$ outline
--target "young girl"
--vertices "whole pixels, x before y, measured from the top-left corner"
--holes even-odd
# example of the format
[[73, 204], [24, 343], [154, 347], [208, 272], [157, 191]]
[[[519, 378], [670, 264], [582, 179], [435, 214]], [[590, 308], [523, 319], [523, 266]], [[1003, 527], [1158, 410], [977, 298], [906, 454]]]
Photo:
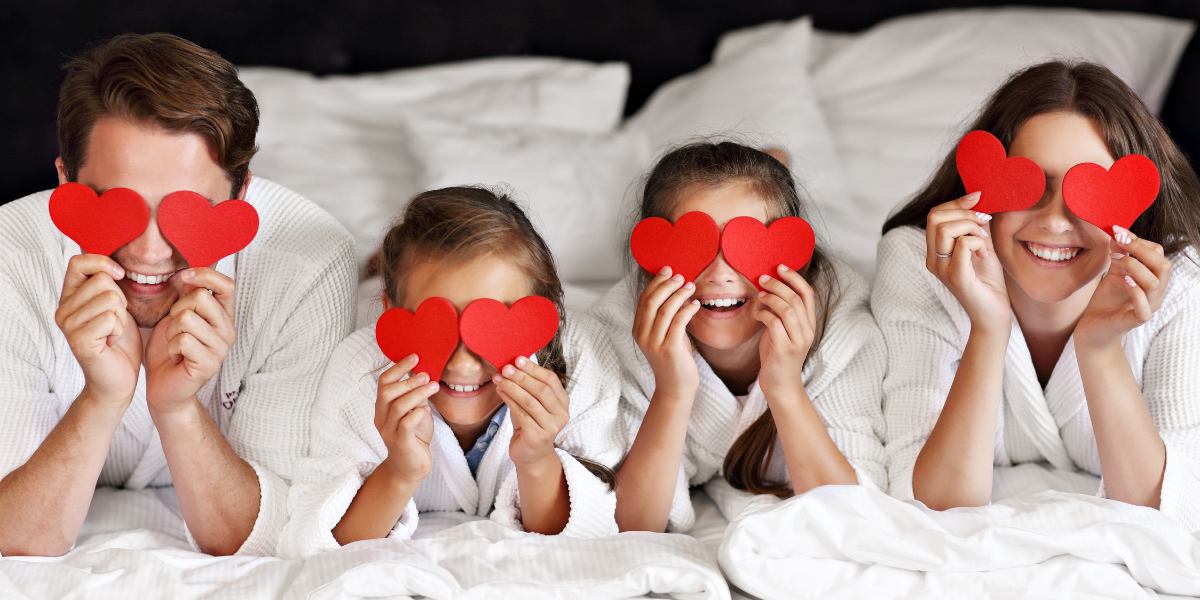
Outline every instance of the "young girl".
[[[557, 336], [533, 361], [522, 358], [498, 370], [460, 343], [436, 382], [423, 372], [406, 378], [419, 360], [415, 354], [392, 365], [377, 347], [373, 325], [361, 329], [342, 342], [327, 366], [313, 414], [311, 451], [290, 494], [291, 517], [280, 542], [280, 555], [298, 558], [363, 539], [412, 537], [420, 511], [463, 511], [531, 532], [593, 538], [616, 532], [610, 470], [599, 465], [617, 463], [624, 448], [624, 435], [615, 426], [620, 391], [614, 377], [596, 368], [596, 356], [607, 355], [595, 342], [604, 338], [586, 318], [563, 319]], [[414, 310], [427, 298], [444, 297], [460, 311], [476, 298], [492, 298], [508, 305], [530, 294], [547, 297], [563, 312], [563, 292], [548, 248], [519, 207], [507, 197], [482, 188], [439, 189], [417, 195], [383, 241], [384, 306]]]
[[[988, 504], [993, 495], [1046, 487], [1046, 470], [1032, 466], [1005, 470], [1002, 489], [993, 490], [993, 467], [1043, 462], [1065, 474], [1053, 488], [1095, 492], [1099, 482], [1072, 472], [1102, 476], [1101, 492], [1109, 498], [1162, 509], [1192, 530], [1200, 528], [1200, 407], [1195, 400], [1200, 381], [1197, 359], [1200, 348], [1200, 274], [1193, 245], [1200, 233], [1200, 185], [1191, 167], [1157, 120], [1131, 90], [1105, 67], [1052, 61], [1017, 73], [997, 90], [970, 129], [990, 132], [1003, 142], [1009, 155], [1030, 158], [1045, 172], [1047, 185], [1040, 201], [1030, 209], [986, 215], [972, 211], [980, 195], [966, 195], [951, 152], [926, 188], [885, 224], [872, 307], [887, 340], [890, 362], [884, 389], [891, 494], [903, 499], [916, 499], [935, 509]], [[1108, 168], [1126, 154], [1147, 155], [1161, 171], [1161, 190], [1155, 203], [1126, 230], [1105, 231], [1075, 216], [1063, 201], [1063, 177], [1070, 168], [1086, 161]]]
[[[883, 341], [867, 307], [868, 289], [865, 280], [818, 248], [801, 272], [784, 269], [762, 280], [763, 293], [719, 255], [692, 283], [669, 271], [631, 274], [606, 295], [593, 312], [606, 326], [622, 364], [622, 414], [634, 442], [617, 474], [617, 521], [621, 530], [684, 531], [695, 521], [687, 486], [702, 484], [722, 471], [732, 486], [755, 493], [798, 494], [820, 485], [858, 483], [879, 488], [885, 484], [879, 387], [886, 360]], [[640, 198], [640, 218], [661, 217], [673, 222], [690, 211], [704, 211], [722, 227], [734, 217], [751, 216], [767, 224], [783, 216], [801, 216], [803, 203], [788, 168], [764, 152], [731, 142], [688, 144], [665, 155], [650, 172]]]

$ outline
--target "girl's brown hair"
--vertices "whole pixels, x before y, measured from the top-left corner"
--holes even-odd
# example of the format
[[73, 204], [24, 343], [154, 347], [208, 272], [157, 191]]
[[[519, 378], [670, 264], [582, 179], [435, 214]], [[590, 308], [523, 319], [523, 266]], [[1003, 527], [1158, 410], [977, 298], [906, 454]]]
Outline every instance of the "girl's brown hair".
[[237, 197], [246, 179], [250, 162], [257, 149], [255, 139], [259, 123], [259, 110], [253, 94], [239, 80], [236, 67], [216, 53], [177, 36], [164, 33], [128, 34], [116, 36], [69, 60], [64, 66], [66, 75], [60, 88], [57, 115], [57, 134], [65, 173], [74, 182], [85, 161], [90, 135], [97, 120], [108, 117], [152, 122], [170, 131], [196, 133], [205, 139], [231, 184], [231, 197]]
[[[457, 263], [494, 255], [509, 259], [529, 278], [532, 293], [553, 301], [560, 315], [559, 329], [552, 341], [537, 354], [539, 364], [557, 374], [565, 385], [567, 367], [562, 344], [562, 333], [566, 320], [563, 289], [551, 251], [519, 205], [507, 193], [478, 186], [465, 186], [427, 191], [417, 195], [409, 202], [398, 222], [386, 233], [378, 256], [377, 267], [383, 279], [385, 293], [392, 307], [403, 306], [407, 274], [420, 260]], [[581, 457], [575, 458], [612, 488], [615, 482], [613, 472], [605, 466]]]
[[[657, 163], [647, 177], [641, 191], [639, 220], [656, 216], [670, 220], [676, 208], [687, 195], [699, 189], [714, 189], [735, 183], [747, 184], [766, 205], [769, 221], [788, 216], [806, 217], [805, 201], [790, 171], [778, 160], [763, 151], [730, 141], [689, 143], [667, 152]], [[791, 491], [787, 483], [767, 481], [766, 472], [773, 458], [778, 433], [771, 411], [767, 410], [733, 442], [724, 462], [725, 477], [734, 487], [756, 493], [784, 495]], [[801, 272], [817, 292], [818, 316], [817, 332], [809, 351], [810, 357], [816, 352], [827, 323], [829, 311], [836, 302], [837, 279], [829, 259], [819, 242], [808, 264]], [[642, 271], [643, 285], [650, 275]], [[628, 268], [635, 268], [631, 260]]]
[[[1168, 256], [1200, 240], [1200, 183], [1187, 158], [1170, 137], [1164, 126], [1122, 80], [1102, 65], [1084, 62], [1051, 61], [1031, 67], [1013, 75], [991, 96], [980, 114], [966, 131], [983, 130], [996, 136], [1007, 150], [1021, 126], [1032, 117], [1050, 112], [1068, 112], [1089, 118], [1098, 126], [1111, 155], [1117, 159], [1130, 154], [1144, 154], [1157, 165], [1161, 175], [1161, 188], [1156, 201], [1129, 228], [1137, 236], [1162, 245]], [[965, 195], [965, 189], [956, 167], [955, 152], [951, 151], [922, 190], [885, 222], [883, 232], [906, 225], [924, 228], [929, 211], [936, 206]]]

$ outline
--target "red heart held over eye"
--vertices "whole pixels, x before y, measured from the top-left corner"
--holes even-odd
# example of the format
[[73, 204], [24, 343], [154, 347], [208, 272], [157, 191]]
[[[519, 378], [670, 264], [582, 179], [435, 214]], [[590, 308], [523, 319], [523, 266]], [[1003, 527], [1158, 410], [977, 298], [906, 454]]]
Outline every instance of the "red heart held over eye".
[[190, 267], [209, 267], [224, 257], [239, 251], [249, 244], [255, 237], [259, 224], [258, 214], [251, 204], [237, 199], [224, 200], [213, 207], [201, 194], [189, 191], [179, 191], [167, 195], [162, 201], [158, 209], [158, 223], [160, 231], [182, 254]]
[[1154, 163], [1147, 157], [1140, 155], [1128, 155], [1116, 161], [1110, 169], [1106, 170], [1101, 166], [1093, 163], [1081, 163], [1071, 168], [1063, 178], [1063, 195], [1065, 203], [1075, 215], [1113, 236], [1112, 225], [1118, 225], [1128, 230], [1137, 218], [1156, 200], [1160, 189], [1160, 174]]
[[66, 183], [55, 189], [49, 201], [49, 213], [56, 227], [88, 253], [110, 255], [118, 249], [141, 235], [149, 225], [149, 209], [143, 198], [132, 190], [124, 188], [113, 188], [98, 196], [89, 186], [77, 183]]
[[494, 299], [483, 298], [471, 302], [464, 310], [459, 322], [459, 329], [464, 345], [498, 369], [513, 362], [520, 356], [529, 356], [540, 350], [553, 340], [559, 326], [559, 314], [554, 302], [541, 296], [527, 296], [515, 302], [509, 307]]
[[793, 270], [798, 270], [808, 263], [815, 248], [815, 236], [810, 223], [798, 217], [784, 217], [776, 220], [769, 227], [753, 217], [742, 216], [732, 219], [725, 225], [721, 240], [721, 249], [728, 264], [752, 281], [760, 290], [759, 277], [765, 274], [778, 279], [777, 267], [782, 264]]
[[458, 346], [458, 314], [454, 305], [444, 298], [432, 297], [422, 302], [414, 313], [402, 308], [391, 308], [378, 319], [375, 332], [377, 344], [383, 353], [393, 362], [399, 362], [411, 354], [417, 354], [419, 362], [412, 370], [412, 374], [423, 372], [428, 374], [431, 381], [439, 380], [446, 364]]
[[956, 165], [968, 194], [978, 191], [983, 192], [973, 210], [989, 214], [997, 212], [1025, 210], [1035, 205], [1044, 194], [1046, 186], [1045, 175], [1041, 168], [1030, 159], [1022, 157], [1007, 157], [1002, 143], [993, 135], [984, 131], [971, 131], [961, 140], [956, 152]]
[[654, 217], [644, 219], [635, 226], [630, 239], [631, 252], [637, 263], [652, 274], [656, 274], [665, 266], [670, 266], [674, 273], [682, 274], [685, 281], [692, 281], [715, 259], [720, 247], [720, 229], [713, 218], [704, 212], [694, 211], [682, 215], [674, 225], [665, 219]]

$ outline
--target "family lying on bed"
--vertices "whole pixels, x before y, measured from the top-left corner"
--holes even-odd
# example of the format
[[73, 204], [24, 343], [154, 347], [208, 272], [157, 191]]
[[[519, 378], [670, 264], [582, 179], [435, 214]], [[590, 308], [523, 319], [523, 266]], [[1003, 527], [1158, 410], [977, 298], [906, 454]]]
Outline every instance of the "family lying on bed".
[[[817, 243], [808, 261], [750, 278], [722, 253], [693, 269], [646, 271], [629, 258], [629, 274], [586, 314], [566, 313], [553, 255], [522, 209], [504, 193], [470, 186], [427, 191], [414, 197], [384, 239], [378, 256], [386, 307], [417, 311], [431, 299], [457, 323], [475, 300], [492, 299], [508, 306], [530, 296], [550, 300], [560, 316], [552, 340], [536, 353], [498, 366], [455, 336], [445, 356], [386, 356], [372, 326], [351, 333], [356, 272], [350, 235], [303, 197], [249, 174], [259, 116], [254, 98], [220, 56], [171, 35], [117, 37], [69, 61], [58, 104], [59, 184], [84, 184], [102, 211], [72, 213], [84, 232], [69, 237], [47, 191], [0, 206], [0, 473], [0, 555], [61, 555], [73, 547], [96, 487], [174, 486], [192, 546], [205, 553], [302, 557], [364, 539], [412, 537], [423, 511], [461, 511], [539, 534], [597, 538], [630, 530], [686, 531], [695, 520], [688, 489], [718, 476], [749, 493], [788, 496], [826, 485], [864, 485], [940, 510], [990, 503], [994, 467], [1035, 461], [1101, 476], [1100, 495], [1158, 509], [1189, 530], [1200, 529], [1200, 410], [1190, 400], [1200, 386], [1200, 268], [1193, 244], [1200, 237], [1200, 185], [1186, 158], [1142, 101], [1107, 68], [1087, 63], [1046, 62], [1015, 74], [996, 91], [970, 129], [990, 132], [1012, 156], [1028, 157], [1046, 174], [1041, 200], [1024, 209], [975, 212], [980, 193], [967, 194], [951, 152], [919, 193], [888, 220], [873, 287]], [[814, 210], [786, 166], [767, 152], [729, 141], [678, 144], [659, 159], [640, 186], [638, 216], [675, 222], [694, 212], [720, 227], [745, 216], [765, 225]], [[1129, 227], [1106, 231], [1071, 212], [1062, 192], [1066, 171], [1083, 162], [1108, 167], [1132, 153], [1147, 156], [1162, 174], [1157, 200]], [[189, 265], [163, 199], [180, 191], [196, 192], [214, 206], [245, 199], [260, 219], [253, 243], [211, 265]], [[117, 206], [149, 212], [133, 220]]]

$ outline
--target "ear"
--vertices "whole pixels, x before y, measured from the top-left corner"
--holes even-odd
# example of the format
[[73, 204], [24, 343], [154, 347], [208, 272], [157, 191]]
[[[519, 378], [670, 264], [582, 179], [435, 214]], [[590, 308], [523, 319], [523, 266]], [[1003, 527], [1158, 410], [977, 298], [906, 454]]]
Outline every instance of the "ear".
[[390, 300], [386, 291], [381, 292], [382, 301], [382, 305], [385, 311], [389, 310], [392, 308]]
[[252, 178], [252, 171], [247, 170], [246, 176], [242, 186], [236, 198], [240, 200], [245, 200], [246, 195], [248, 187]]
[[62, 185], [69, 182], [68, 176], [65, 170], [64, 163], [61, 157], [57, 157], [55, 160], [55, 164], [58, 175], [59, 185]]

